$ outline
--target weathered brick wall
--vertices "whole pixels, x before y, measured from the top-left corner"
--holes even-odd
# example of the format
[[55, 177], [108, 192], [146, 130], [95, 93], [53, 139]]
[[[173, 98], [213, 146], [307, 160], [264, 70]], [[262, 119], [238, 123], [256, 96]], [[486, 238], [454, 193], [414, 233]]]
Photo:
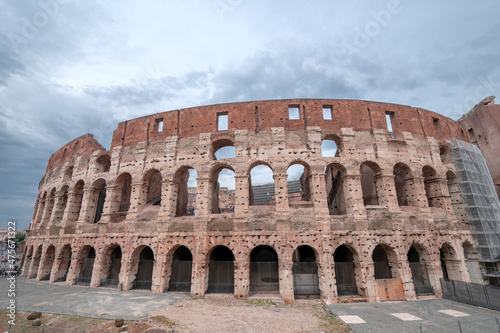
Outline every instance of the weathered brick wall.
[[[294, 301], [294, 253], [300, 245], [307, 245], [312, 249], [317, 263], [320, 296], [331, 301], [343, 301], [336, 278], [336, 269], [342, 265], [332, 256], [341, 245], [347, 246], [352, 253], [356, 292], [350, 296], [372, 301], [387, 297], [378, 294], [378, 282], [374, 277], [373, 251], [378, 244], [386, 250], [392, 278], [401, 280], [385, 284], [404, 287], [391, 294], [411, 299], [416, 297], [413, 278], [407, 255], [412, 246], [417, 249], [435, 294], [440, 295], [441, 262], [445, 263], [449, 275], [462, 280], [470, 280], [464, 254], [463, 245], [472, 243], [467, 221], [462, 217], [461, 197], [450, 177], [455, 169], [444, 147], [447, 139], [467, 139], [460, 125], [447, 118], [429, 111], [405, 106], [365, 101], [300, 99], [222, 104], [165, 112], [120, 123], [114, 133], [110, 151], [106, 152], [87, 136], [88, 146], [74, 158], [62, 157], [60, 150], [54, 154], [41, 184], [25, 252], [24, 274], [31, 278], [55, 280], [63, 277], [69, 285], [82, 279], [82, 268], [91, 247], [96, 252], [90, 285], [96, 287], [109, 277], [111, 253], [119, 245], [122, 255], [119, 281], [123, 289], [131, 289], [143, 274], [137, 274], [142, 252], [148, 246], [153, 252], [151, 291], [161, 292], [170, 287], [174, 253], [183, 245], [192, 253], [191, 294], [204, 295], [210, 284], [210, 255], [216, 246], [226, 246], [234, 255], [234, 295], [245, 299], [253, 288], [251, 254], [259, 245], [269, 246], [278, 256], [279, 290], [283, 299], [290, 302]], [[250, 170], [258, 164], [268, 165], [273, 173], [275, 193], [271, 206], [250, 206]], [[217, 213], [217, 176], [223, 167], [235, 172], [234, 212]], [[289, 200], [287, 188], [287, 168], [294, 164], [302, 164], [306, 171], [302, 186], [308, 193], [299, 201]], [[187, 215], [187, 171], [190, 167], [197, 172], [196, 215]], [[322, 157], [321, 140], [333, 138], [337, 142], [338, 156]], [[225, 144], [235, 146], [235, 157], [216, 160], [213, 152]], [[409, 171], [397, 190], [394, 179], [396, 164], [403, 164]], [[217, 131], [217, 113], [228, 113], [228, 130]], [[300, 120], [288, 120], [288, 106], [299, 106]], [[107, 154], [111, 163], [108, 171], [98, 166], [98, 158]], [[333, 120], [323, 120], [323, 106], [332, 106]], [[332, 193], [331, 167], [336, 167], [336, 192]], [[393, 133], [387, 130], [386, 112], [392, 113]], [[409, 204], [397, 203], [403, 188]], [[94, 224], [97, 207], [102, 207], [101, 219]], [[106, 192], [105, 200], [98, 194], [104, 183]], [[163, 131], [158, 131], [159, 121], [163, 121]]]

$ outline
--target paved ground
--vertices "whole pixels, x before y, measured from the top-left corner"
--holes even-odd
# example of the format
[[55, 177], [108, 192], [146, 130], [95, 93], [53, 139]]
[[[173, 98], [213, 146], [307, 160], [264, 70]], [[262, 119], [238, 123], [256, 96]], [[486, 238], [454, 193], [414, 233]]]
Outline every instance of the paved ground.
[[[419, 333], [422, 325], [422, 332], [438, 332], [442, 333], [455, 332], [500, 332], [495, 319], [497, 317], [500, 323], [500, 312], [443, 299], [430, 299], [426, 300], [375, 303], [341, 304], [332, 304], [327, 307], [349, 325], [355, 333], [379, 333], [396, 332], [401, 333], [412, 332]], [[458, 324], [460, 320], [461, 331]]]
[[[114, 319], [121, 318], [128, 320], [135, 320], [147, 316], [149, 311], [171, 305], [189, 296], [189, 295], [168, 293], [160, 294], [143, 291], [120, 291], [109, 288], [92, 288], [81, 286], [67, 286], [61, 283], [40, 282], [17, 277], [16, 282], [16, 309], [22, 311], [37, 311], [49, 313], [79, 315], [79, 316]], [[0, 308], [6, 309], [9, 303], [8, 295], [9, 285], [6, 277], [1, 277], [0, 282]]]

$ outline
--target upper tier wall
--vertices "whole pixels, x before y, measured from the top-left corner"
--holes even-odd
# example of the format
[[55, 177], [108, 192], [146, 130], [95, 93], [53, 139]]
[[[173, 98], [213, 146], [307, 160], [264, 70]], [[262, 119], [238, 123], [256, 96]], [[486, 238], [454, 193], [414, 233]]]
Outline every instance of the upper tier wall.
[[[327, 133], [334, 133], [342, 128], [351, 128], [355, 131], [369, 131], [373, 129], [381, 129], [388, 132], [386, 117], [387, 112], [392, 115], [392, 125], [393, 133], [400, 134], [405, 131], [420, 137], [430, 136], [443, 143], [448, 139], [457, 138], [468, 142], [467, 136], [460, 124], [447, 117], [424, 109], [395, 104], [355, 100], [317, 99], [287, 99], [230, 103], [195, 107], [159, 113], [130, 120], [119, 123], [112, 137], [111, 149], [118, 146], [132, 146], [142, 142], [162, 141], [171, 136], [178, 136], [179, 138], [197, 136], [201, 133], [208, 133], [217, 132], [217, 114], [228, 113], [228, 133], [237, 130], [247, 130], [251, 131], [270, 130], [274, 127], [282, 127], [286, 130], [297, 130], [304, 129], [308, 126], [317, 126]], [[51, 156], [47, 170], [51, 170], [62, 165], [73, 156], [61, 154], [68, 144]], [[289, 119], [289, 106], [300, 107], [300, 119], [296, 120]], [[332, 120], [323, 120], [323, 110], [325, 106], [332, 107]], [[158, 122], [163, 120], [163, 131], [158, 131]], [[92, 145], [97, 149], [103, 149], [96, 146]]]

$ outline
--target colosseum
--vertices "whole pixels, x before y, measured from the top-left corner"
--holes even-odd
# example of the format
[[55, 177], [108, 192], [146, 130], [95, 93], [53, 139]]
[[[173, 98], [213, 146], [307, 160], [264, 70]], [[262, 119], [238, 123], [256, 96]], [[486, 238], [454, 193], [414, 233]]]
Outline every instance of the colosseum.
[[460, 123], [425, 109], [393, 104], [354, 100], [314, 99], [290, 99], [219, 104], [169, 111], [121, 122], [113, 134], [110, 149], [106, 150], [88, 133], [66, 144], [50, 157], [45, 174], [41, 181], [26, 244], [22, 272], [27, 278], [94, 287], [114, 287], [122, 290], [147, 289], [157, 293], [177, 291], [198, 295], [209, 293], [228, 293], [243, 299], [256, 294], [277, 294], [287, 303], [305, 297], [341, 302], [411, 299], [442, 295], [440, 280], [482, 281], [481, 270], [459, 188], [449, 145], [453, 140], [469, 141]]

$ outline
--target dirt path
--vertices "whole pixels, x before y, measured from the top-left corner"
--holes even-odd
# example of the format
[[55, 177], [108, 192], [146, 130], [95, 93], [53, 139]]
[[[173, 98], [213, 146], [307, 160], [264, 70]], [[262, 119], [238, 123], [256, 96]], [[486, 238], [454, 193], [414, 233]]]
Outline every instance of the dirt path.
[[150, 316], [155, 318], [152, 323], [156, 322], [161, 323], [160, 318], [165, 317], [166, 322], [172, 322], [176, 324], [171, 328], [176, 332], [194, 332], [198, 333], [207, 332], [213, 333], [218, 332], [240, 332], [244, 333], [283, 332], [350, 332], [348, 327], [340, 323], [330, 314], [325, 312], [318, 300], [312, 301], [298, 301], [293, 305], [287, 305], [277, 300], [256, 299], [247, 301], [237, 300], [230, 296], [212, 296], [206, 297], [196, 297], [183, 300], [174, 305], [150, 312]]

